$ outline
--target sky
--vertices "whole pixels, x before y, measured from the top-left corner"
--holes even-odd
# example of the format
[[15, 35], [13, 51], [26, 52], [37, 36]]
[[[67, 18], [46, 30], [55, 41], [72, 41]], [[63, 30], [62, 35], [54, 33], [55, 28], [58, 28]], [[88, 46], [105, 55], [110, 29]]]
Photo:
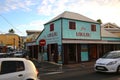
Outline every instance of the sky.
[[26, 30], [35, 30], [40, 31], [44, 29], [44, 24], [46, 23], [58, 15], [65, 11], [69, 11], [73, 12], [78, 13], [92, 19], [96, 21], [97, 19], [101, 19], [103, 24], [110, 22], [110, 23], [114, 23], [119, 26], [120, 26], [120, 0], [0, 0], [0, 33], [3, 34], [8, 33], [9, 30], [12, 29], [16, 32], [15, 33], [21, 36], [26, 36]]

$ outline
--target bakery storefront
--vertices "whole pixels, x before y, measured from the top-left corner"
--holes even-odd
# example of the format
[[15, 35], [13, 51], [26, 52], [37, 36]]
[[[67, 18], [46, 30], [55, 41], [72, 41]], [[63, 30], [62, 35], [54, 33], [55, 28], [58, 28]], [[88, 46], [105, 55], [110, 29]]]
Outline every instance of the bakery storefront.
[[[66, 64], [77, 63], [92, 61], [96, 60], [97, 59], [102, 56], [103, 56], [103, 54], [109, 51], [116, 50], [120, 50], [120, 39], [119, 37], [111, 37], [111, 35], [113, 36], [112, 34], [106, 35], [109, 37], [105, 37], [104, 38], [104, 34], [100, 33], [103, 35], [103, 37], [100, 38], [102, 39], [65, 39], [60, 37], [61, 35], [61, 31], [59, 30], [58, 32], [54, 32], [54, 31], [47, 34], [48, 30], [47, 32], [44, 33], [46, 34], [42, 34], [39, 36], [43, 36], [40, 40], [40, 37], [38, 40], [40, 48], [41, 46], [40, 53], [42, 53], [43, 59], [44, 60], [50, 61], [58, 63]], [[43, 42], [41, 43], [45, 43], [44, 45], [40, 45], [40, 41], [42, 40], [46, 40]], [[82, 38], [87, 38], [87, 36], [82, 36]], [[90, 32], [89, 35], [91, 35]], [[75, 36], [78, 37], [78, 36], [79, 35]]]
[[[57, 63], [65, 64], [78, 63], [91, 61], [95, 60], [100, 57], [106, 52], [113, 50], [120, 50], [120, 38], [102, 29], [101, 28], [100, 24], [95, 21], [88, 18], [84, 16], [71, 12], [64, 12], [51, 20], [45, 24], [44, 25], [44, 29], [37, 39], [36, 40], [36, 46], [37, 44], [39, 48], [38, 55], [38, 59], [40, 59]], [[41, 45], [41, 43], [45, 44], [43, 45]], [[80, 19], [82, 18], [83, 20]], [[42, 40], [43, 42], [41, 42]]]
[[[79, 42], [82, 42], [80, 43], [76, 43], [79, 41], [77, 41], [73, 40], [75, 41], [69, 40], [71, 41], [65, 41], [64, 45], [63, 43], [64, 49], [63, 47], [64, 52], [63, 50], [64, 54], [64, 64], [75, 63], [86, 62], [90, 61], [94, 61], [105, 54], [106, 52], [114, 50], [120, 50], [120, 46], [118, 42], [117, 43], [113, 42], [101, 41], [92, 41], [82, 40], [84, 41], [80, 40]], [[71, 42], [72, 43], [67, 43], [67, 42]]]

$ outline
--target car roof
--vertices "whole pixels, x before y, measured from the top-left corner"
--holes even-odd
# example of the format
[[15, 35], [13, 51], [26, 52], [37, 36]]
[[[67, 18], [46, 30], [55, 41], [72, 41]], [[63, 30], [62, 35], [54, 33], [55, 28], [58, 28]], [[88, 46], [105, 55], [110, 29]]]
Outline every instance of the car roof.
[[115, 50], [117, 51], [110, 51], [113, 52], [120, 52], [120, 50]]
[[13, 60], [20, 61], [18, 60], [23, 61], [27, 60], [28, 59], [22, 58], [0, 58], [0, 62], [2, 59], [2, 61], [7, 60]]

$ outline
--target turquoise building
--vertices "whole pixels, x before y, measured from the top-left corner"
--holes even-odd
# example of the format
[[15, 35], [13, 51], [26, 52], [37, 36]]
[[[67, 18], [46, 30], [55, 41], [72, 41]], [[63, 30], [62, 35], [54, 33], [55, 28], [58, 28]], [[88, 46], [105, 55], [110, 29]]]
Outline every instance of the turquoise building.
[[57, 16], [45, 24], [44, 25], [44, 29], [42, 32], [34, 42], [30, 43], [27, 44], [27, 47], [30, 51], [30, 56], [37, 59], [50, 61], [58, 63], [67, 64], [74, 63], [78, 63], [82, 62], [91, 61], [95, 60], [103, 55], [105, 52], [113, 50], [119, 50], [120, 48], [120, 38], [113, 34], [108, 32], [101, 28], [101, 25], [97, 22], [89, 18], [84, 16], [77, 13], [75, 13], [66, 11], [61, 14]]

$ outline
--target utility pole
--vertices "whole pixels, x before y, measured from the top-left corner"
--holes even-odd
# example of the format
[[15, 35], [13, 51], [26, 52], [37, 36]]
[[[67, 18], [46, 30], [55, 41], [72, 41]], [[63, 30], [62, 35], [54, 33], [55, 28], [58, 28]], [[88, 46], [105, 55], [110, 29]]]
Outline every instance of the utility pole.
[[14, 49], [15, 51], [15, 38], [13, 38], [13, 43]]

